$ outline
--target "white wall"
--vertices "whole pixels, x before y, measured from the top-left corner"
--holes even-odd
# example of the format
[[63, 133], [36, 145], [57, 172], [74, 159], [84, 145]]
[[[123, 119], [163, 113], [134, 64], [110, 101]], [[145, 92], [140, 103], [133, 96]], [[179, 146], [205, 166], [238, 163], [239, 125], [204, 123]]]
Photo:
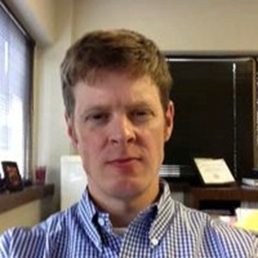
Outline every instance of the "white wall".
[[49, 44], [53, 42], [55, 38], [56, 30], [55, 26], [56, 26], [55, 20], [56, 10], [56, 1], [50, 0], [8, 0], [6, 2], [25, 27], [29, 32], [33, 38], [37, 41], [38, 44], [42, 45]]
[[174, 0], [140, 0], [136, 1], [126, 0], [95, 0], [89, 1], [81, 0], [77, 0], [73, 2], [75, 6], [74, 13], [74, 35], [76, 39], [83, 34], [83, 32], [95, 29], [116, 28], [130, 28], [142, 32], [156, 41], [162, 50], [169, 50], [176, 53], [185, 52], [222, 52], [226, 51], [256, 52], [258, 51], [258, 1], [254, 0], [186, 0], [182, 1]]
[[70, 149], [71, 147], [66, 134], [64, 115], [64, 109], [62, 99], [59, 68], [65, 52], [71, 43], [73, 19], [72, 18], [72, 12], [73, 8], [71, 4], [72, 0], [56, 0], [56, 4], [60, 2], [55, 20], [56, 26], [56, 39], [54, 43], [44, 48], [37, 48], [36, 57], [37, 63], [35, 67], [35, 71], [37, 76], [35, 80], [35, 116], [34, 123], [35, 127], [34, 144], [35, 148], [34, 163], [36, 165], [47, 165], [47, 182], [51, 182], [55, 183], [55, 205], [57, 209], [59, 207], [60, 179], [60, 159], [61, 155], [71, 153]]

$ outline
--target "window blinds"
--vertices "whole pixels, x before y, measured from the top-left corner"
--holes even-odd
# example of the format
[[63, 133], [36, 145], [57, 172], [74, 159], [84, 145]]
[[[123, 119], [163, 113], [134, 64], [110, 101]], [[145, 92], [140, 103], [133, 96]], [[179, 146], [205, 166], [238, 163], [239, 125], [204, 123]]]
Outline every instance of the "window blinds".
[[0, 5], [0, 162], [4, 160], [8, 160], [17, 162], [21, 174], [26, 177], [26, 174], [29, 170], [29, 156], [30, 146], [31, 124], [31, 95], [32, 62], [33, 44], [31, 41], [4, 6]]

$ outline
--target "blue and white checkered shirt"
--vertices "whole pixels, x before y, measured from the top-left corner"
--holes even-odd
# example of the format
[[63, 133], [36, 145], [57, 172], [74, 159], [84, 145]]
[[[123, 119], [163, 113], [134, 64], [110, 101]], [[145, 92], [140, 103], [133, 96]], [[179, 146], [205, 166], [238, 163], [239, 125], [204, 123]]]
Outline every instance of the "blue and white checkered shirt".
[[116, 235], [113, 230], [108, 214], [98, 212], [89, 198], [86, 190], [79, 203], [75, 205], [63, 212], [58, 213], [52, 216], [47, 220], [32, 228], [16, 228], [8, 230], [0, 237], [0, 257], [3, 258], [58, 258], [107, 257], [111, 258], [116, 257], [130, 258], [133, 257], [172, 258], [176, 257], [184, 258], [197, 257], [214, 258], [218, 257], [229, 258], [250, 258], [258, 257], [258, 240], [255, 236], [244, 231], [239, 230], [214, 221], [206, 214], [188, 208], [172, 199], [168, 185], [163, 182], [163, 193], [158, 203], [153, 205], [142, 212], [136, 218], [127, 228], [123, 235]]

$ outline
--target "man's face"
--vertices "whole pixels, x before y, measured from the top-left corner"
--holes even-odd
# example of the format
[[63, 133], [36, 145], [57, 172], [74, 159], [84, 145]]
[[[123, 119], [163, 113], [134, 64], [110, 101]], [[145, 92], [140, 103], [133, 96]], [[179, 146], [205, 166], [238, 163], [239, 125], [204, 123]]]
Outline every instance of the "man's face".
[[66, 117], [69, 135], [74, 145], [82, 159], [83, 166], [87, 174], [89, 190], [94, 199], [101, 200], [101, 198], [130, 199], [151, 194], [157, 194], [159, 177], [158, 172], [163, 159], [163, 150], [165, 141], [169, 139], [173, 125], [173, 115], [174, 111], [172, 103], [169, 104], [165, 114], [160, 101], [158, 89], [147, 76], [136, 79], [132, 79], [123, 74], [109, 73], [104, 73], [100, 78], [94, 81], [94, 85], [90, 85], [85, 81], [80, 82], [74, 87], [75, 106], [73, 118]]

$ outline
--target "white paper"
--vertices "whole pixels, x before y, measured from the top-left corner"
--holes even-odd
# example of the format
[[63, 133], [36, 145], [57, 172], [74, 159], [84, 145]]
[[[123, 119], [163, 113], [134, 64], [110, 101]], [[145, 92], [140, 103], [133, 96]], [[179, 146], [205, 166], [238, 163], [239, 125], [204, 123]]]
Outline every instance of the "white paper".
[[201, 158], [200, 158], [194, 158], [194, 160], [200, 173], [205, 184], [222, 184], [235, 182], [235, 180], [224, 159]]

